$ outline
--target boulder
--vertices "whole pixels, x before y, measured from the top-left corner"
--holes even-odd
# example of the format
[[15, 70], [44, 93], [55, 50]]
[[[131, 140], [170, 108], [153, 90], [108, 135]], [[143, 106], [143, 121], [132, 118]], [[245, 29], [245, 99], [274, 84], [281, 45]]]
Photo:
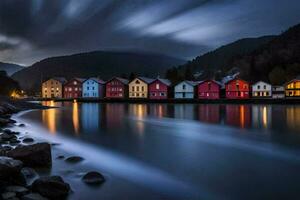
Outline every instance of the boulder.
[[21, 196], [26, 194], [29, 190], [27, 188], [20, 186], [9, 186], [4, 189], [8, 192], [13, 192], [17, 194], [17, 196]]
[[35, 192], [37, 192], [43, 196], [44, 196], [51, 199], [65, 199], [68, 195], [70, 191], [70, 186], [69, 184], [64, 182], [62, 178], [59, 176], [51, 176], [47, 177], [42, 177], [34, 181], [32, 185], [32, 190]]
[[15, 184], [20, 185], [24, 185], [25, 183], [25, 179], [21, 172], [21, 167], [22, 169], [23, 164], [21, 161], [12, 159], [13, 158], [5, 157], [0, 157], [0, 186], [5, 186]]
[[23, 196], [22, 199], [23, 200], [48, 200], [48, 199], [37, 193], [30, 193], [28, 194]]
[[80, 162], [84, 160], [82, 157], [78, 156], [70, 156], [72, 157], [68, 157], [68, 158], [64, 160], [67, 162], [72, 163], [76, 163]]
[[36, 144], [25, 146], [18, 147], [13, 150], [9, 151], [7, 155], [15, 159], [20, 160], [24, 163], [25, 166], [32, 167], [50, 167], [52, 163], [51, 151], [51, 147], [50, 144], [46, 143], [40, 143]]
[[82, 178], [83, 181], [87, 184], [93, 185], [97, 185], [101, 184], [105, 182], [105, 179], [103, 175], [98, 172], [92, 171], [93, 172], [89, 172], [85, 174]]
[[25, 127], [25, 124], [21, 123], [23, 124], [19, 124], [19, 127]]
[[16, 140], [17, 138], [15, 135], [6, 133], [2, 133], [0, 136], [1, 141], [5, 141]]
[[35, 170], [31, 168], [27, 167], [25, 167], [21, 169], [21, 173], [23, 174], [25, 178], [30, 179], [31, 179], [37, 176], [37, 174]]
[[23, 138], [23, 143], [33, 143], [34, 141], [34, 139], [32, 138], [25, 138], [24, 140]]

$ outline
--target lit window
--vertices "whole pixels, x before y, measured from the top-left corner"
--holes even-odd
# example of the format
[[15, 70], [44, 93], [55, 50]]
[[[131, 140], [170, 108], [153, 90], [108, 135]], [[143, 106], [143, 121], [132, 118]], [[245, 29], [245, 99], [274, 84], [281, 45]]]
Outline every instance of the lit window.
[[156, 88], [158, 91], [159, 87], [159, 84], [156, 84]]
[[78, 82], [74, 81], [74, 85], [77, 85], [77, 83]]

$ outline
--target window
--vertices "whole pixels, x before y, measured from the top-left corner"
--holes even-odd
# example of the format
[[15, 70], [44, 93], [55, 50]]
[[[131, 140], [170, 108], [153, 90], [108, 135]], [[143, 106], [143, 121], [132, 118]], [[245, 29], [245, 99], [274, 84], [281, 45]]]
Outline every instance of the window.
[[136, 89], [137, 93], [139, 90], [139, 86], [137, 86]]
[[132, 90], [134, 93], [135, 89], [134, 86], [132, 86]]
[[157, 82], [156, 87], [156, 89], [159, 90], [159, 86], [160, 86]]
[[185, 90], [186, 89], [186, 85], [182, 85], [182, 89]]
[[135, 83], [136, 84], [140, 84], [140, 83], [137, 79]]
[[72, 88], [70, 86], [69, 91], [72, 91]]
[[89, 87], [87, 87], [87, 90], [89, 90]]
[[165, 96], [165, 93], [160, 93], [160, 96]]
[[75, 84], [73, 85], [77, 85], [77, 82], [76, 81], [72, 82]]
[[141, 90], [142, 88], [142, 93], [144, 90], [144, 86], [142, 86]]
[[75, 91], [78, 91], [78, 88], [76, 86]]
[[266, 85], [264, 85], [263, 89], [266, 89]]
[[258, 84], [257, 89], [260, 89], [260, 85], [259, 86]]
[[152, 96], [156, 96], [156, 94], [154, 93], [152, 93]]

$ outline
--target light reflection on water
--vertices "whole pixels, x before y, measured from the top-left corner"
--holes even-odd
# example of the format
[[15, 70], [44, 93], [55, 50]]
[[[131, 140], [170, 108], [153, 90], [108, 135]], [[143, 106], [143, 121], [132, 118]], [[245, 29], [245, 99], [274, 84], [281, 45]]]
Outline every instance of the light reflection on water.
[[[298, 194], [298, 189], [290, 186], [300, 181], [300, 175], [298, 171], [300, 164], [299, 150], [300, 146], [299, 128], [300, 120], [300, 106], [288, 105], [224, 105], [214, 104], [210, 105], [200, 104], [130, 104], [114, 103], [108, 104], [86, 103], [67, 103], [55, 103], [61, 109], [51, 109], [38, 112], [32, 112], [25, 115], [25, 119], [33, 120], [40, 123], [53, 134], [62, 135], [76, 139], [76, 143], [88, 154], [89, 150], [86, 144], [93, 144], [95, 147], [91, 153], [92, 157], [103, 155], [107, 156], [107, 152], [101, 154], [101, 150], [106, 149], [110, 152], [121, 154], [140, 163], [141, 170], [146, 171], [147, 166], [151, 166], [151, 169], [158, 169], [173, 178], [181, 180], [189, 185], [219, 196], [225, 196], [231, 199], [257, 199], [259, 194], [270, 194], [270, 191], [280, 191], [279, 197], [289, 194]], [[130, 161], [126, 160], [126, 167], [133, 168]], [[116, 162], [106, 162], [109, 167]], [[227, 184], [220, 184], [225, 180]], [[272, 197], [277, 197], [275, 192]], [[99, 146], [99, 152], [95, 149]], [[72, 142], [68, 143], [72, 147]], [[244, 198], [246, 193], [248, 198]], [[118, 156], [114, 159], [119, 160]]]

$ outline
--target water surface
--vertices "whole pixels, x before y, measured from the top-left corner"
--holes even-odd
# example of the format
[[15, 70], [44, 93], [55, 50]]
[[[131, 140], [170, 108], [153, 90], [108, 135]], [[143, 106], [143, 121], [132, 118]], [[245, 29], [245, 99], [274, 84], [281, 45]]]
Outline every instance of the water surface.
[[136, 194], [141, 193], [140, 187], [144, 190], [146, 195], [154, 194], [154, 198], [205, 199], [268, 199], [294, 197], [299, 197], [300, 165], [300, 106], [294, 105], [255, 105], [181, 104], [140, 104], [108, 103], [104, 104], [92, 103], [62, 103], [46, 102], [45, 105], [58, 106], [60, 108], [29, 112], [22, 116], [23, 120], [36, 124], [47, 131], [39, 134], [52, 138], [57, 138], [66, 145], [65, 148], [73, 150], [83, 154], [92, 160], [108, 173], [134, 184], [129, 191], [124, 185], [119, 191], [121, 196], [126, 196], [128, 191], [134, 194], [136, 184]]

